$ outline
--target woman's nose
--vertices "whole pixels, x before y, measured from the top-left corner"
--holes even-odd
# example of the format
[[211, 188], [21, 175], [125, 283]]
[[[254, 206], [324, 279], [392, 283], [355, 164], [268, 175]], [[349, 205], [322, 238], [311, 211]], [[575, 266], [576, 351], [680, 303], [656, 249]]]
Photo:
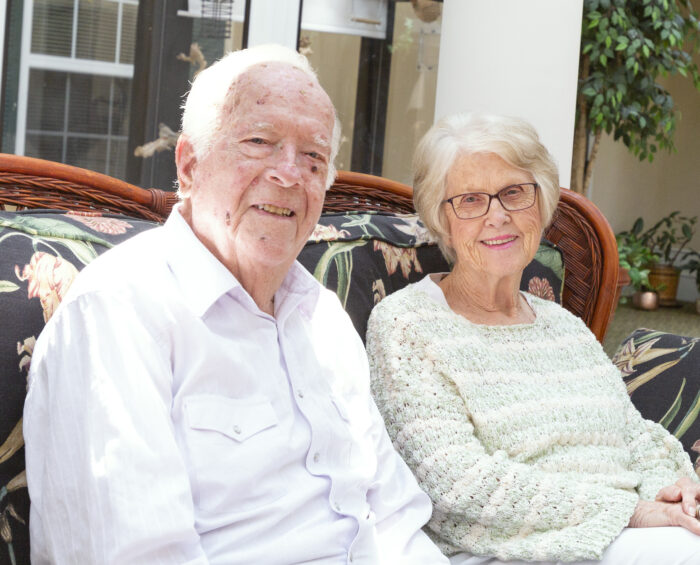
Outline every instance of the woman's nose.
[[497, 196], [491, 199], [489, 209], [486, 216], [486, 221], [492, 225], [498, 226], [510, 221], [510, 212], [504, 208]]

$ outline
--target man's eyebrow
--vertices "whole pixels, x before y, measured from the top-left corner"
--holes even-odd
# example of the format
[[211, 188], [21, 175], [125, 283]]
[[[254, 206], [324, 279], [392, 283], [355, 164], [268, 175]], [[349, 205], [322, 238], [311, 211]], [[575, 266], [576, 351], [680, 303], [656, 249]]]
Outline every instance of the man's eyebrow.
[[316, 134], [313, 139], [314, 143], [324, 148], [329, 148], [330, 144], [326, 137], [320, 134]]
[[256, 122], [252, 124], [252, 129], [255, 130], [270, 130], [274, 128], [273, 124], [268, 122]]

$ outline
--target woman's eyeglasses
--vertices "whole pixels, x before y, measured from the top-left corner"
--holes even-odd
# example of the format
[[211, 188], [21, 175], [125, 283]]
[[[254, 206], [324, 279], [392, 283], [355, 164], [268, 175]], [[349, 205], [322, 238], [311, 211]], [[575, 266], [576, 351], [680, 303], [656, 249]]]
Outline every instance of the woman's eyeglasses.
[[498, 199], [503, 208], [508, 211], [517, 211], [527, 209], [534, 205], [536, 198], [537, 183], [523, 183], [506, 186], [495, 194], [480, 192], [473, 192], [456, 195], [443, 201], [443, 203], [450, 203], [458, 219], [473, 219], [488, 214], [491, 202], [494, 198]]

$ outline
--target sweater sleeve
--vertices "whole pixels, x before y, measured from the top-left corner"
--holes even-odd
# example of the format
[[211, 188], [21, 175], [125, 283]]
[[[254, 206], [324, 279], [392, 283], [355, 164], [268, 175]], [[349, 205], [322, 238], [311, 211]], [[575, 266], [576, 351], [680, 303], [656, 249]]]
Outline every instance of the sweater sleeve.
[[641, 481], [637, 489], [641, 500], [653, 500], [661, 488], [672, 484], [682, 477], [688, 477], [695, 481], [700, 482], [689, 457], [682, 445], [671, 433], [659, 424], [650, 420], [645, 420], [628, 397], [623, 385], [623, 393], [626, 398], [627, 442], [631, 452], [631, 459], [630, 468], [639, 474]]
[[433, 501], [434, 511], [428, 527], [448, 554], [465, 550], [478, 555], [493, 555], [500, 559], [561, 560], [599, 559], [605, 549], [627, 524], [639, 498], [635, 492], [580, 480], [580, 475], [541, 471], [528, 464], [514, 461], [503, 451], [488, 452], [476, 436], [467, 407], [450, 376], [439, 370], [431, 357], [434, 349], [426, 347], [431, 338], [430, 332], [421, 330], [419, 308], [404, 301], [385, 299], [373, 312], [368, 325], [367, 342], [372, 378], [372, 391], [396, 447]]

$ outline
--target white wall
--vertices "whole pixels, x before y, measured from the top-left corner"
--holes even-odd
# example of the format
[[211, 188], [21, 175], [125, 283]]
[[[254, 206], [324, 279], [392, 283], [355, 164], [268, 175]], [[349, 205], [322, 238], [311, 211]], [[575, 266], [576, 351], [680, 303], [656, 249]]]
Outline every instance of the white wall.
[[528, 120], [536, 127], [543, 142], [554, 156], [559, 166], [561, 186], [569, 187], [570, 179], [583, 0], [444, 0], [442, 21], [442, 34], [438, 71], [435, 119], [457, 112], [478, 111], [518, 116]]

